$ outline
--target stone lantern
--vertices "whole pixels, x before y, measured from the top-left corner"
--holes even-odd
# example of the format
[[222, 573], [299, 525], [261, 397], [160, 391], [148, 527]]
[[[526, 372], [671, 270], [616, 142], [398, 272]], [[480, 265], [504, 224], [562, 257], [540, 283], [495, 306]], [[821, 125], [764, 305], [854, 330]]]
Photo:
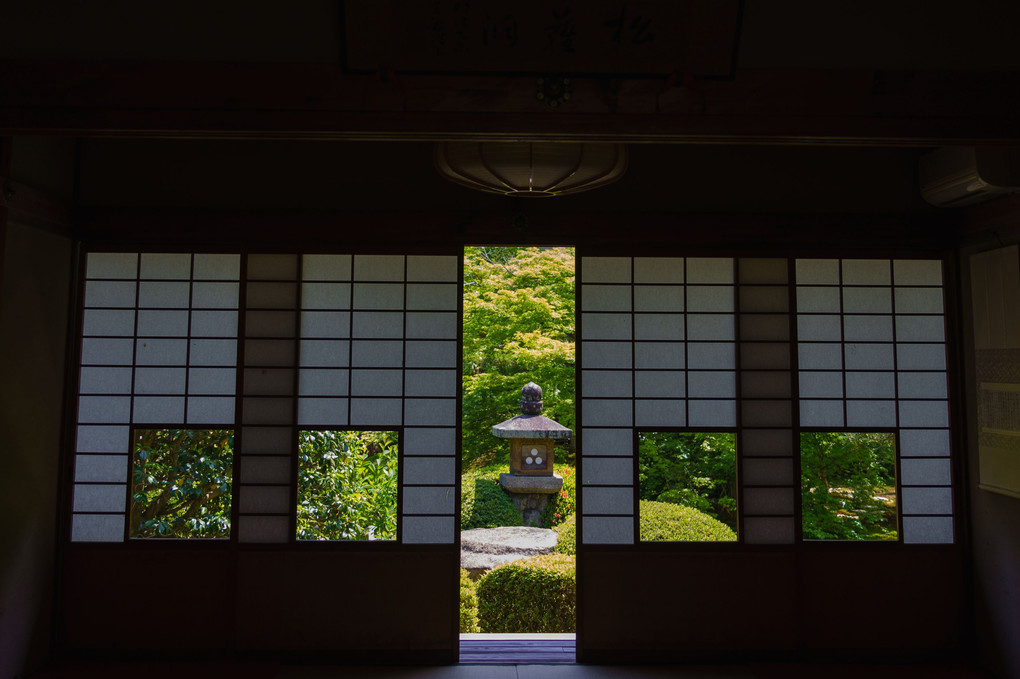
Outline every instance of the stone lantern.
[[553, 473], [555, 439], [568, 440], [572, 434], [571, 430], [542, 415], [542, 389], [536, 383], [530, 382], [522, 388], [521, 414], [494, 426], [491, 431], [495, 437], [510, 439], [510, 471], [500, 475], [500, 482], [522, 515], [525, 525], [538, 525], [541, 513], [551, 496], [563, 487], [563, 478]]

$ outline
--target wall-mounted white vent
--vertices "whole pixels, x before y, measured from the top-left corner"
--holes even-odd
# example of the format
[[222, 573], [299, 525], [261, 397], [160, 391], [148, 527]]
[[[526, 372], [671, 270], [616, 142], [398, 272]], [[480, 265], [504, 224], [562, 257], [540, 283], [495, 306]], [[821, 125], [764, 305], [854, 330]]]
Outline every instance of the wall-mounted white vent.
[[939, 207], [955, 207], [973, 204], [1020, 191], [1020, 149], [1003, 148], [945, 147], [921, 157], [919, 176], [921, 193], [926, 202]]

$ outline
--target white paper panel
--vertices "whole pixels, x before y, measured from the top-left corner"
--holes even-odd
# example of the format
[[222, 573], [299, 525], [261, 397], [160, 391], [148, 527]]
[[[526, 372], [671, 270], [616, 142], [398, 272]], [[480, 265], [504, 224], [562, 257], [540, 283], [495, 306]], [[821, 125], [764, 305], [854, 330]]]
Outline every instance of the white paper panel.
[[402, 519], [401, 541], [405, 544], [450, 544], [454, 542], [454, 517], [413, 517], [409, 516]]
[[894, 260], [894, 281], [896, 285], [929, 285], [942, 286], [942, 266], [940, 260]]
[[188, 390], [189, 394], [213, 395], [231, 395], [236, 393], [236, 368], [194, 368], [189, 371], [188, 384]]
[[406, 350], [405, 367], [457, 367], [458, 348], [456, 341], [406, 341]]
[[124, 538], [125, 524], [125, 518], [122, 514], [112, 515], [77, 514], [72, 517], [72, 525], [71, 538], [72, 542], [122, 542]]
[[923, 543], [932, 544], [949, 544], [953, 542], [953, 519], [949, 516], [944, 517], [903, 517], [903, 541], [907, 544]]
[[884, 428], [896, 426], [896, 414], [895, 401], [889, 400], [848, 400], [846, 404], [846, 424], [850, 427], [869, 427]]
[[[634, 355], [635, 367], [643, 369], [679, 369], [685, 367], [684, 344], [675, 342], [642, 342], [635, 344], [633, 349]], [[629, 345], [624, 345], [627, 349], [631, 349]], [[586, 360], [585, 365], [592, 365]]]
[[302, 259], [302, 276], [305, 281], [351, 281], [352, 265], [352, 255], [304, 255]]
[[459, 319], [457, 313], [447, 312], [421, 313], [409, 312], [405, 314], [406, 320], [405, 332], [407, 338], [418, 339], [457, 339], [459, 328]]
[[126, 281], [90, 281], [86, 281], [84, 302], [86, 307], [109, 307], [134, 308], [136, 303], [136, 283]]
[[404, 284], [394, 283], [355, 283], [353, 293], [353, 309], [402, 309], [404, 305]]
[[78, 483], [98, 482], [103, 483], [126, 483], [130, 458], [126, 455], [77, 455], [75, 459], [75, 475], [74, 480]]
[[899, 405], [900, 427], [930, 428], [949, 427], [948, 405], [947, 401], [910, 401], [900, 400]]
[[402, 495], [402, 511], [405, 515], [412, 514], [453, 514], [455, 510], [456, 489], [453, 485], [442, 487], [404, 487]]
[[799, 364], [800, 370], [825, 370], [830, 371], [843, 369], [841, 345], [834, 343], [823, 343], [811, 344], [802, 343], [798, 346]]
[[850, 314], [875, 314], [892, 313], [892, 297], [890, 288], [867, 288], [843, 287], [843, 312]]
[[296, 316], [294, 311], [267, 311], [249, 310], [246, 315], [246, 334], [248, 338], [271, 337], [281, 337], [286, 338], [293, 337], [296, 332]]
[[207, 279], [220, 280], [238, 280], [240, 273], [240, 256], [235, 254], [194, 254], [194, 270], [193, 277], [197, 280]]
[[733, 258], [696, 258], [692, 257], [686, 259], [688, 284], [697, 283], [733, 283]]
[[350, 336], [350, 324], [351, 320], [349, 312], [321, 311], [301, 311], [301, 327], [300, 331], [303, 338], [344, 338]]
[[301, 309], [351, 309], [351, 283], [304, 283], [301, 287]]
[[800, 373], [799, 384], [800, 398], [843, 398], [843, 372], [814, 372], [804, 371]]
[[687, 393], [689, 398], [736, 398], [736, 381], [734, 372], [702, 371], [692, 371], [687, 372]]
[[792, 487], [795, 481], [792, 459], [754, 458], [744, 459], [740, 476], [744, 484], [751, 486], [758, 485], [787, 485]]
[[630, 400], [605, 400], [583, 399], [583, 422], [608, 426], [632, 426], [632, 405]]
[[458, 286], [454, 284], [407, 284], [407, 309], [414, 310], [457, 310], [459, 301]]
[[133, 336], [135, 331], [135, 310], [91, 309], [85, 309], [83, 323], [83, 336]]
[[127, 367], [122, 368], [102, 367], [82, 367], [80, 381], [80, 394], [131, 394], [132, 369]]
[[245, 455], [290, 455], [294, 447], [290, 427], [264, 427], [251, 426], [243, 428], [241, 437], [242, 451]]
[[86, 269], [88, 278], [131, 279], [136, 279], [138, 266], [138, 255], [134, 253], [88, 253]]
[[900, 398], [913, 399], [948, 398], [946, 377], [945, 373], [915, 373], [899, 372], [898, 377]]
[[793, 515], [794, 509], [794, 494], [792, 488], [747, 488], [743, 490], [743, 508], [745, 515]]
[[722, 369], [731, 370], [735, 368], [735, 345], [731, 343], [688, 343], [687, 348], [687, 366], [689, 370], [696, 369]]
[[239, 509], [241, 513], [272, 513], [285, 514], [290, 512], [290, 487], [256, 486], [241, 486], [238, 494], [239, 500]]
[[895, 292], [896, 312], [904, 314], [943, 314], [943, 300], [941, 288], [897, 288]]
[[293, 420], [293, 404], [291, 399], [287, 398], [261, 397], [246, 397], [244, 401], [243, 420], [245, 424], [266, 425], [290, 425]]
[[403, 343], [399, 341], [373, 341], [361, 340], [352, 342], [351, 364], [356, 367], [401, 367], [403, 363]]
[[687, 339], [692, 340], [733, 340], [735, 329], [734, 316], [730, 315], [707, 314], [703, 315], [695, 314], [688, 314], [687, 319]]
[[158, 394], [167, 395], [178, 394], [183, 395], [185, 391], [187, 372], [185, 368], [140, 368], [135, 369], [134, 394]]
[[584, 397], [618, 397], [626, 398], [632, 396], [632, 378], [630, 372], [586, 370], [582, 371], [581, 390]]
[[936, 430], [900, 430], [900, 457], [919, 456], [948, 456], [950, 452], [950, 437], [947, 429]]
[[793, 437], [791, 431], [784, 429], [755, 429], [745, 428], [738, 443], [744, 455], [792, 455], [794, 450]]
[[601, 314], [585, 313], [581, 315], [581, 337], [587, 340], [607, 339], [626, 340], [631, 339], [631, 315], [610, 313]]
[[602, 458], [586, 456], [583, 463], [582, 476], [582, 483], [585, 487], [593, 485], [628, 485], [633, 484], [634, 478], [632, 460], [623, 458]]
[[699, 400], [688, 400], [688, 426], [699, 427], [717, 426], [722, 427], [735, 427], [737, 422], [735, 401], [717, 400], [713, 401]]
[[800, 408], [800, 425], [807, 427], [844, 427], [843, 410], [843, 401], [819, 401], [802, 399], [799, 404]]
[[407, 256], [407, 281], [437, 281], [454, 282], [458, 281], [459, 258], [455, 256], [413, 256]]
[[142, 308], [186, 308], [190, 305], [191, 284], [183, 281], [143, 281], [139, 282], [138, 306]]
[[125, 510], [127, 489], [124, 484], [108, 485], [94, 485], [77, 483], [74, 488], [73, 512], [121, 512]]
[[185, 411], [185, 399], [181, 397], [138, 396], [134, 400], [134, 405], [132, 421], [138, 423], [177, 425], [184, 423]]
[[257, 456], [245, 458], [241, 471], [241, 483], [246, 484], [270, 484], [274, 483], [285, 484], [290, 483], [291, 473], [291, 460], [289, 456]]
[[865, 344], [859, 343], [855, 344], [847, 343], [845, 347], [845, 366], [847, 370], [862, 370], [866, 371], [881, 370], [889, 370], [894, 369], [893, 344]]
[[[249, 309], [291, 309], [296, 306], [298, 290], [296, 283], [286, 282], [249, 282], [246, 288], [246, 304]], [[204, 284], [208, 285], [230, 285], [228, 284]]]
[[904, 486], [917, 485], [943, 485], [947, 486], [951, 484], [951, 466], [949, 458], [917, 459], [903, 458], [900, 462], [900, 481]]
[[[199, 309], [234, 309], [238, 307], [239, 297], [239, 283], [195, 282], [192, 287], [192, 307]], [[248, 303], [249, 307], [257, 307], [261, 305], [254, 303], [250, 297]], [[291, 304], [281, 305], [287, 307]], [[288, 300], [291, 293], [288, 293]]]
[[632, 515], [634, 510], [634, 494], [632, 488], [597, 487], [584, 487], [580, 489], [583, 496], [584, 509], [586, 517], [593, 514], [615, 514]]
[[897, 362], [899, 370], [946, 370], [946, 350], [943, 344], [915, 344], [897, 343]]
[[352, 399], [351, 408], [351, 425], [379, 426], [399, 426], [402, 422], [402, 403], [400, 399], [370, 398]]
[[348, 389], [349, 374], [347, 370], [327, 369], [301, 369], [299, 379], [299, 396], [347, 396]]
[[844, 285], [889, 285], [891, 281], [891, 268], [889, 260], [879, 259], [843, 259], [842, 264], [842, 281]]
[[141, 253], [140, 279], [149, 279], [188, 280], [191, 276], [191, 254], [183, 254]]
[[237, 333], [238, 321], [238, 311], [206, 311], [193, 311], [191, 321], [191, 337], [235, 337]]
[[291, 280], [296, 279], [298, 259], [297, 255], [283, 254], [252, 254], [248, 256], [247, 275], [250, 280]]
[[348, 422], [348, 399], [342, 398], [322, 398], [298, 398], [298, 424], [304, 426], [346, 426]]
[[788, 280], [788, 260], [784, 258], [744, 258], [739, 260], [740, 283], [761, 284], [785, 284]]
[[[235, 366], [237, 361], [237, 341], [220, 339], [200, 339], [191, 341], [190, 356], [189, 364], [193, 366]], [[246, 346], [248, 350], [248, 358], [256, 360], [247, 360], [254, 365], [258, 365], [259, 347], [293, 347], [293, 341], [260, 344], [255, 341], [249, 341]]]
[[628, 285], [582, 285], [581, 290], [581, 308], [585, 311], [631, 311], [631, 305], [632, 287]]
[[630, 368], [632, 363], [632, 345], [628, 343], [600, 342], [581, 342], [582, 365], [587, 368]]
[[836, 287], [813, 287], [801, 286], [796, 289], [797, 309], [798, 313], [839, 313], [841, 309], [840, 304], [840, 290]]
[[582, 544], [633, 544], [635, 539], [634, 530], [634, 517], [602, 517], [586, 516], [583, 520], [583, 527], [581, 533]]
[[942, 316], [897, 316], [896, 324], [897, 339], [902, 342], [941, 342], [945, 340], [945, 324]]
[[460, 377], [456, 370], [409, 370], [403, 372], [405, 396], [438, 396], [457, 397], [460, 387]]
[[846, 372], [846, 388], [848, 398], [862, 398], [871, 399], [894, 398], [896, 394], [894, 372]]
[[732, 286], [705, 286], [687, 285], [687, 310], [691, 312], [728, 312], [734, 310], [734, 290]]
[[634, 452], [633, 432], [629, 429], [610, 429], [587, 427], [582, 430], [584, 455], [613, 455], [632, 456]]
[[406, 457], [402, 460], [403, 468], [403, 482], [408, 485], [423, 484], [452, 484], [456, 482], [456, 469], [454, 457]]
[[243, 543], [261, 543], [265, 544], [282, 543], [288, 542], [290, 530], [290, 520], [288, 516], [272, 516], [259, 515], [255, 516], [243, 516], [239, 517], [238, 534], [238, 540]]
[[136, 365], [160, 365], [171, 366], [178, 365], [182, 366], [187, 364], [188, 344], [187, 339], [138, 339], [136, 343], [136, 350], [135, 361]]
[[640, 312], [682, 312], [685, 308], [685, 288], [681, 286], [635, 286], [633, 295], [634, 310]]
[[76, 446], [76, 451], [83, 453], [129, 453], [130, 435], [130, 426], [97, 426], [81, 425], [77, 427]]
[[635, 395], [640, 398], [683, 398], [685, 394], [685, 373], [676, 371], [636, 371], [634, 375]]
[[427, 425], [443, 425], [452, 426], [456, 424], [456, 399], [407, 399], [405, 402], [404, 423], [409, 426]]
[[235, 417], [235, 399], [230, 397], [194, 396], [188, 398], [187, 423], [192, 424], [215, 424], [226, 425], [233, 424]]
[[581, 279], [583, 283], [631, 283], [631, 259], [626, 257], [586, 257], [581, 259]]
[[185, 310], [142, 310], [138, 312], [137, 327], [137, 335], [141, 337], [152, 336], [185, 337], [188, 335], [188, 328], [189, 312]]
[[684, 283], [684, 258], [651, 257], [640, 257], [634, 259], [634, 283]]
[[746, 517], [741, 525], [742, 538], [746, 544], [792, 544], [795, 540], [795, 523], [793, 518], [773, 517]]
[[789, 312], [789, 289], [785, 286], [768, 287], [762, 286], [749, 287], [745, 286], [740, 289], [740, 307], [742, 312]]
[[901, 486], [900, 503], [901, 511], [904, 515], [919, 514], [952, 514], [952, 490], [948, 487], [920, 488]]
[[[686, 422], [685, 402], [681, 400], [637, 400], [634, 405], [634, 425], [641, 427], [660, 426], [665, 427], [684, 426]], [[605, 424], [614, 424], [614, 422], [605, 422]], [[593, 420], [602, 424], [598, 420]]]
[[891, 342], [893, 338], [893, 325], [891, 316], [862, 315], [844, 316], [844, 339], [849, 342], [864, 341], [880, 341]]
[[796, 271], [796, 283], [800, 285], [836, 285], [840, 283], [839, 272], [839, 259], [797, 259], [795, 263]]
[[404, 435], [402, 443], [403, 451], [406, 455], [433, 455], [446, 456], [455, 454], [457, 449], [456, 434], [456, 428], [417, 428], [409, 427], [404, 429]]
[[765, 371], [759, 372], [746, 370], [741, 372], [741, 392], [743, 398], [790, 398], [793, 394], [790, 373]]
[[[300, 345], [300, 366], [305, 367], [346, 367], [350, 359], [350, 343], [345, 340], [301, 340]], [[274, 363], [269, 364], [286, 365], [286, 363]]]
[[802, 341], [842, 341], [842, 331], [840, 317], [835, 315], [802, 315], [797, 316], [798, 334], [798, 339]]
[[130, 421], [130, 409], [131, 401], [130, 397], [112, 396], [80, 396], [79, 403], [78, 422], [83, 423], [124, 423]]
[[746, 426], [758, 427], [777, 426], [788, 427], [792, 426], [792, 406], [790, 401], [786, 399], [780, 400], [746, 400], [742, 402], [742, 423]]
[[780, 343], [745, 343], [740, 346], [741, 362], [742, 369], [777, 370], [785, 370], [789, 368], [791, 360], [790, 353], [791, 344], [785, 342]]
[[683, 340], [685, 336], [684, 325], [684, 316], [680, 314], [634, 314], [634, 340]]
[[404, 315], [400, 312], [354, 312], [352, 333], [354, 338], [382, 338], [399, 339], [403, 337]]
[[354, 279], [361, 281], [403, 281], [405, 264], [403, 255], [355, 255], [354, 260]]

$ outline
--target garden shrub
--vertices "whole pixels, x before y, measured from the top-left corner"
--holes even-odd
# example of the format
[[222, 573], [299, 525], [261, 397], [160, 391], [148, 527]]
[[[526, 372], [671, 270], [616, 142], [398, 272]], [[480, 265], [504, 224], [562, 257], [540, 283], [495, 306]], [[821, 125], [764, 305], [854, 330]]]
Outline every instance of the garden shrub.
[[641, 500], [639, 504], [640, 520], [640, 540], [645, 541], [735, 541], [737, 537], [734, 531], [721, 522], [693, 508], [675, 504]]
[[499, 483], [499, 474], [508, 470], [505, 466], [492, 466], [463, 473], [461, 481], [461, 530], [467, 530], [477, 528], [491, 528], [503, 526], [519, 526], [524, 524], [519, 512], [513, 504], [509, 496]]
[[576, 514], [570, 514], [565, 520], [552, 529], [558, 534], [558, 541], [554, 550], [556, 553], [572, 555], [576, 554]]
[[459, 633], [479, 633], [478, 618], [478, 602], [476, 592], [476, 585], [471, 579], [467, 570], [460, 568], [460, 600]]
[[477, 584], [479, 628], [486, 633], [559, 633], [574, 632], [576, 612], [576, 557], [560, 554], [548, 554], [528, 558], [504, 564], [486, 573]]
[[576, 507], [576, 480], [575, 467], [568, 464], [554, 464], [554, 472], [563, 478], [563, 487], [548, 503], [542, 513], [540, 523], [542, 528], [553, 528], [562, 523], [572, 515]]

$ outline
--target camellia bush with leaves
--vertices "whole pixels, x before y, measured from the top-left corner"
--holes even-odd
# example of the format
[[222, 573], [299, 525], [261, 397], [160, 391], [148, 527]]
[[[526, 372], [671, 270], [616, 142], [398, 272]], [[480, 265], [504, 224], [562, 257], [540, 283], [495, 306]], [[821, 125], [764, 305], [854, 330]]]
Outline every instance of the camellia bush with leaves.
[[803, 432], [801, 436], [802, 527], [805, 539], [870, 540], [897, 539], [897, 530], [895, 495], [896, 460], [894, 435], [890, 432]]
[[686, 506], [697, 510], [724, 523], [732, 529], [736, 528], [737, 512], [736, 445], [734, 433], [678, 432], [640, 432], [639, 437], [639, 489], [640, 499]]
[[130, 535], [136, 538], [168, 537], [173, 538], [225, 538], [230, 536], [230, 518], [233, 452], [233, 430], [202, 430], [152, 429], [135, 431], [133, 455], [130, 522]]
[[395, 432], [343, 431], [300, 431], [299, 436], [298, 502], [297, 513], [297, 538], [303, 540], [392, 540], [396, 538], [397, 520], [398, 439]]
[[[520, 413], [520, 390], [531, 380], [543, 388], [544, 415], [569, 428], [574, 429], [574, 251], [570, 248], [467, 247], [464, 260], [463, 347], [463, 451], [465, 468], [488, 466], [504, 459], [506, 442], [492, 436], [491, 427]], [[567, 449], [556, 455], [564, 455], [563, 462], [569, 461], [570, 453]]]

